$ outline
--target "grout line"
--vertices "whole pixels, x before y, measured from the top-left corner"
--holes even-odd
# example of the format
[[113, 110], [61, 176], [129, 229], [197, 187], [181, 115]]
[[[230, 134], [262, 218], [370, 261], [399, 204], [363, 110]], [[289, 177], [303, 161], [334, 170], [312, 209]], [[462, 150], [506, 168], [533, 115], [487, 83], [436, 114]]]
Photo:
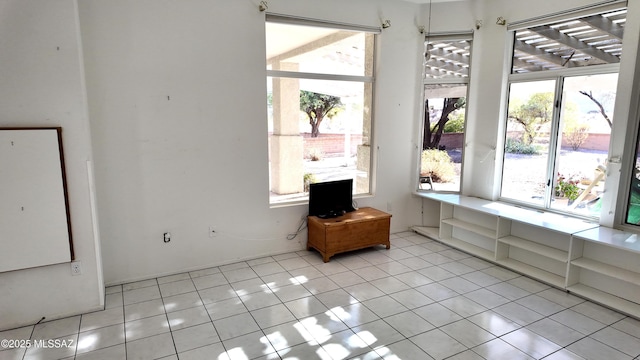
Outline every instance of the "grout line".
[[[568, 347], [591, 336], [596, 333], [630, 317], [626, 316], [609, 324], [604, 324], [588, 315], [579, 311], [577, 307], [590, 301], [580, 298], [580, 302], [569, 306], [557, 303], [542, 296], [540, 294], [551, 289], [552, 290], [557, 288], [520, 274], [509, 269], [504, 268], [496, 264], [492, 264], [482, 259], [472, 256], [454, 259], [450, 257], [458, 252], [469, 255], [461, 251], [446, 245], [442, 245], [438, 242], [423, 236], [420, 237], [430, 241], [416, 243], [407, 240], [408, 243], [404, 246], [393, 248], [397, 250], [401, 250], [405, 247], [414, 246], [420, 246], [431, 243], [445, 247], [439, 250], [434, 251], [426, 247], [430, 252], [425, 254], [414, 256], [427, 262], [430, 265], [424, 268], [415, 269], [404, 264], [403, 261], [412, 258], [405, 258], [397, 259], [389, 257], [388, 253], [379, 250], [362, 252], [354, 252], [350, 257], [341, 257], [337, 256], [332, 260], [340, 266], [333, 265], [333, 266], [320, 262], [310, 261], [312, 256], [317, 256], [317, 254], [307, 255], [308, 252], [294, 252], [298, 258], [306, 262], [306, 266], [288, 270], [281, 265], [279, 261], [272, 257], [269, 257], [270, 261], [263, 263], [262, 262], [251, 266], [248, 261], [243, 261], [246, 267], [226, 269], [226, 272], [242, 269], [250, 269], [256, 277], [251, 279], [259, 279], [262, 283], [266, 283], [264, 278], [272, 275], [276, 275], [281, 273], [272, 274], [268, 274], [261, 276], [254, 270], [254, 266], [256, 266], [273, 263], [279, 265], [289, 277], [296, 278], [292, 273], [308, 267], [312, 268], [321, 274], [320, 278], [329, 280], [338, 287], [328, 291], [343, 290], [357, 301], [353, 304], [358, 304], [375, 315], [376, 319], [365, 323], [351, 326], [347, 325], [344, 321], [339, 320], [346, 328], [354, 333], [359, 337], [354, 329], [363, 326], [372, 322], [380, 320], [388, 326], [396, 331], [401, 335], [401, 339], [390, 343], [378, 346], [378, 350], [369, 345], [367, 348], [381, 356], [378, 352], [379, 349], [388, 347], [399, 342], [407, 340], [414, 344], [423, 351], [418, 344], [414, 342], [413, 338], [434, 330], [439, 330], [456, 341], [459, 342], [456, 338], [450, 335], [441, 328], [463, 320], [469, 321], [470, 318], [487, 311], [490, 311], [511, 322], [516, 325], [516, 328], [498, 336], [492, 332], [472, 322], [476, 326], [480, 329], [490, 334], [493, 338], [476, 345], [472, 347], [468, 347], [460, 342], [466, 349], [450, 356], [453, 357], [463, 352], [470, 351], [477, 354], [474, 350], [477, 347], [492, 341], [499, 339], [518, 351], [531, 356], [508, 342], [503, 338], [511, 333], [525, 329], [532, 332], [537, 336], [541, 337], [560, 347], [559, 349], [549, 354], [545, 355], [545, 358], [565, 349], [569, 352]], [[385, 319], [365, 304], [366, 301], [377, 299], [384, 297], [389, 297], [393, 299], [392, 295], [408, 290], [413, 290], [417, 291], [433, 302], [422, 306], [427, 306], [433, 304], [439, 304], [462, 318], [443, 325], [436, 326], [416, 313], [415, 310], [423, 307], [409, 308], [397, 314], [407, 313], [411, 313], [419, 317], [429, 323], [433, 328], [408, 337], [403, 334], [388, 322], [387, 318], [398, 314], [388, 315]], [[555, 343], [544, 336], [534, 332], [527, 327], [547, 319], [557, 322], [561, 325], [567, 326], [551, 318], [552, 316], [568, 310], [572, 310], [590, 320], [595, 321], [604, 326], [587, 334], [581, 332], [570, 327], [574, 331], [580, 335], [580, 338], [564, 346]], [[460, 297], [471, 302], [475, 303], [477, 302], [466, 295], [479, 290], [485, 290], [490, 292], [505, 299], [508, 302], [495, 306], [486, 306], [480, 303], [477, 303], [483, 309], [480, 313], [462, 316], [443, 304], [440, 304], [444, 301]], [[495, 312], [495, 309], [508, 304], [512, 304], [520, 306], [543, 317], [532, 322], [522, 325], [518, 323], [506, 316]], [[359, 276], [357, 272], [369, 266], [361, 266], [366, 262], [372, 267], [385, 273], [385, 277], [368, 280], [361, 277], [363, 282], [342, 286], [331, 278], [343, 274], [351, 273]], [[543, 314], [528, 306], [518, 302], [534, 295], [538, 296], [546, 301], [558, 305], [560, 309], [547, 315]], [[227, 283], [214, 286], [230, 286], [234, 295], [231, 299], [236, 298], [241, 301], [244, 308], [258, 326], [259, 330], [271, 346], [275, 352], [273, 354], [279, 355], [275, 347], [268, 338], [264, 328], [259, 323], [252, 312], [242, 300], [225, 273], [220, 267], [216, 267]], [[351, 295], [346, 289], [360, 284], [365, 284], [373, 287], [383, 293], [370, 298], [366, 298], [361, 301]], [[417, 289], [431, 284], [436, 284], [452, 291], [456, 295], [437, 300]], [[205, 304], [199, 291], [214, 288], [196, 289], [194, 278], [190, 272], [185, 272], [192, 284], [203, 307], [204, 307], [210, 322], [213, 326], [217, 336], [223, 348], [227, 351], [224, 341], [221, 339], [219, 330], [213, 325], [214, 321]], [[374, 285], [379, 279], [396, 280], [409, 287], [388, 292]], [[442, 283], [450, 279], [458, 279], [470, 282], [479, 288], [467, 292], [464, 287], [459, 289], [462, 293], [451, 288]], [[506, 284], [514, 287], [526, 293], [526, 295], [512, 298], [500, 294], [494, 286], [500, 284]], [[430, 280], [430, 283], [421, 285], [414, 286], [398, 278], [399, 275], [410, 273], [423, 276]], [[170, 324], [167, 310], [165, 306], [165, 297], [162, 293], [158, 278], [154, 278], [159, 293], [164, 315], [169, 326], [169, 333], [172, 338], [175, 354], [179, 357], [175, 339]], [[486, 285], [482, 285], [466, 278], [465, 276], [473, 273], [479, 273], [496, 278], [499, 282]], [[436, 280], [420, 272], [433, 267], [436, 267], [445, 271], [449, 271], [452, 276]], [[124, 295], [124, 285], [119, 285], [121, 288], [120, 294], [122, 301], [124, 341], [125, 355], [127, 354], [126, 323], [126, 317]], [[286, 302], [282, 300], [271, 287], [267, 286], [269, 292], [277, 298], [278, 303], [270, 306], [283, 305], [294, 317], [297, 323], [310, 316], [298, 317], [286, 306]], [[515, 277], [498, 277], [484, 271], [494, 268], [514, 273]], [[303, 283], [292, 284], [299, 285], [310, 293], [308, 297], [313, 299], [326, 306], [317, 296], [329, 292], [325, 291], [314, 293]], [[457, 264], [461, 264], [469, 267], [471, 271], [458, 274], [446, 269]], [[527, 279], [543, 285], [541, 289], [532, 288], [525, 283], [519, 282], [519, 286], [512, 282], [517, 279]], [[382, 265], [399, 265], [404, 266], [408, 269], [397, 273], [393, 270], [387, 271], [383, 270]], [[484, 262], [478, 265], [488, 265], [482, 268], [467, 265], [463, 261], [469, 259], [477, 259]], [[434, 254], [439, 260], [437, 265], [421, 257]], [[83, 318], [85, 314], [81, 314], [78, 326], [78, 341]], [[590, 338], [599, 343], [616, 350], [612, 345], [601, 342], [594, 338]], [[35, 325], [32, 326], [30, 338], [32, 338], [35, 330]], [[152, 299], [134, 303], [129, 305], [139, 304], [146, 301], [151, 301], [157, 299]], [[387, 256], [389, 261], [380, 262], [386, 259], [379, 256]], [[165, 283], [167, 284], [177, 281], [187, 280], [186, 278]], [[358, 255], [357, 261], [348, 261]], [[418, 236], [411, 232], [406, 233], [410, 236]], [[78, 355], [77, 343], [74, 356]], [[401, 252], [395, 251], [394, 256], [401, 254]], [[374, 257], [368, 259], [366, 255], [370, 254]], [[293, 259], [297, 257], [293, 256], [283, 260]], [[127, 290], [130, 291], [145, 288], [145, 287]], [[252, 311], [267, 308], [268, 307], [261, 307]], [[618, 329], [628, 335], [634, 337], [633, 335]], [[202, 324], [198, 324], [183, 328], [184, 329]], [[236, 315], [231, 315], [220, 319], [224, 319]], [[353, 268], [349, 267], [349, 263], [356, 267]], [[26, 358], [26, 350], [22, 357]], [[286, 284], [278, 287], [279, 288], [289, 285]], [[324, 348], [321, 343], [317, 346]], [[246, 280], [241, 280], [233, 283], [237, 283]], [[334, 272], [336, 268], [341, 271]], [[105, 293], [105, 305], [107, 295]], [[640, 359], [639, 355], [634, 359]], [[293, 299], [289, 301], [300, 300], [298, 299]], [[404, 239], [402, 236], [397, 239]], [[187, 308], [194, 308], [194, 305]], [[202, 346], [209, 346], [209, 343]], [[282, 325], [277, 323], [275, 326]], [[242, 336], [249, 335], [244, 333]], [[484, 282], [481, 278], [479, 281]], [[183, 295], [184, 293], [175, 295]], [[343, 266], [344, 271], [341, 270]]]
[[[126, 311], [125, 306], [126, 308], [124, 297], [124, 286], [119, 284], [120, 288], [120, 293], [122, 297], [123, 327], [124, 348], [125, 352], [125, 360], [128, 356], [127, 343], [126, 320]], [[106, 300], [105, 302], [105, 307], [106, 305]]]
[[[171, 327], [170, 319], [169, 319], [167, 310], [165, 306], [164, 297], [160, 288], [160, 285], [156, 277], [156, 283], [158, 287], [158, 290], [160, 294], [160, 299], [162, 303], [164, 313], [167, 323], [167, 324], [173, 345], [174, 351], [177, 358], [178, 354], [178, 353], [173, 334], [173, 330]], [[151, 336], [155, 336], [157, 335], [153, 335]], [[161, 334], [156, 334], [159, 335]]]

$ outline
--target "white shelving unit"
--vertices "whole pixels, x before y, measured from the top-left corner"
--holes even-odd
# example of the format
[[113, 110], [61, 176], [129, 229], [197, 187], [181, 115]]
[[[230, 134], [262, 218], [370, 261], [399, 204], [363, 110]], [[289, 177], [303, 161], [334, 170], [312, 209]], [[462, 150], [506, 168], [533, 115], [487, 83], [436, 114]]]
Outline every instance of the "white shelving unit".
[[[568, 251], [571, 239], [571, 232], [576, 229], [582, 230], [585, 225], [581, 223], [577, 224], [569, 222], [569, 227], [562, 230], [557, 226], [559, 221], [568, 221], [562, 217], [551, 218], [546, 214], [531, 212], [527, 218], [519, 216], [515, 219], [507, 218], [501, 218], [505, 235], [497, 239], [496, 262], [517, 271], [536, 278], [557, 287], [564, 287], [568, 260]], [[540, 226], [542, 215], [550, 219], [544, 221], [551, 226]], [[524, 218], [532, 221], [524, 222]]]
[[458, 249], [557, 287], [571, 292], [633, 316], [640, 319], [640, 238], [636, 235], [600, 226], [595, 223], [558, 214], [526, 209], [503, 203], [452, 194], [420, 194], [424, 197], [440, 204], [438, 226], [425, 227], [415, 226], [414, 231]]
[[570, 254], [570, 261], [567, 278], [567, 290], [583, 296], [636, 317], [640, 318], [640, 238], [635, 234], [604, 227], [600, 227], [574, 234]]
[[455, 247], [474, 254], [485, 259], [492, 259], [495, 248], [495, 242], [497, 231], [497, 219], [493, 215], [481, 213], [475, 213], [472, 208], [477, 205], [475, 199], [468, 198], [463, 200], [464, 205], [460, 205], [459, 200], [457, 205], [442, 202], [440, 213], [440, 218], [439, 239], [443, 242]]

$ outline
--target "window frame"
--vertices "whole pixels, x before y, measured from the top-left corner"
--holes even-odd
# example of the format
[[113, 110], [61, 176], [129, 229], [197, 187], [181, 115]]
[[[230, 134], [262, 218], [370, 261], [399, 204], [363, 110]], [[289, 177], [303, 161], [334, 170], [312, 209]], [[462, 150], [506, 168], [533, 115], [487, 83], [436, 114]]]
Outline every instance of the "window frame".
[[[557, 69], [548, 69], [541, 71], [514, 73], [514, 66], [516, 31], [527, 30], [539, 26], [560, 27], [562, 22], [571, 22], [575, 20], [581, 20], [596, 15], [606, 15], [615, 16], [620, 12], [627, 12], [627, 0], [611, 0], [596, 4], [579, 7], [511, 23], [508, 24], [507, 29], [512, 37], [507, 55], [509, 59], [509, 67], [505, 70], [507, 89], [504, 98], [504, 133], [503, 140], [506, 140], [507, 132], [508, 113], [511, 84], [515, 81], [529, 81], [554, 79], [556, 83], [556, 89], [554, 95], [554, 101], [559, 101], [561, 106], [564, 88], [564, 79], [573, 76], [583, 76], [616, 73], [620, 75], [620, 62], [605, 64], [593, 64], [593, 66], [580, 66], [565, 68]], [[512, 202], [533, 208], [539, 208], [545, 211], [560, 213], [569, 216], [585, 218], [589, 220], [595, 220], [592, 217], [552, 208], [546, 200], [542, 208], [529, 203], [520, 202], [513, 199], [502, 197], [502, 188], [504, 181], [504, 158], [506, 153], [504, 145], [502, 151], [503, 159], [498, 173], [500, 186], [499, 191], [499, 201]], [[545, 175], [555, 181], [554, 169], [559, 148], [557, 141], [554, 145], [554, 155], [553, 161], [547, 160], [547, 168], [552, 169]], [[560, 130], [560, 118], [562, 111], [560, 106], [554, 106], [554, 119], [557, 123], [555, 127], [556, 139]], [[616, 213], [620, 213], [620, 209], [624, 208], [623, 223], [626, 217], [628, 203], [621, 206], [619, 202], [622, 197], [619, 191], [616, 197], [618, 204]], [[597, 219], [601, 222], [606, 212], [603, 206]], [[623, 35], [619, 37], [619, 50], [623, 50], [624, 40]], [[626, 188], [628, 195], [631, 186], [629, 178]], [[607, 160], [614, 163], [610, 153], [607, 153]], [[613, 138], [610, 138], [608, 151], [611, 151]], [[603, 201], [608, 202], [607, 194], [603, 194]], [[552, 187], [545, 192], [552, 194], [554, 189]], [[606, 182], [611, 181], [608, 176], [605, 180], [605, 189], [607, 187]], [[596, 31], [608, 31], [594, 27]], [[572, 60], [573, 53], [566, 61]], [[612, 33], [608, 35], [618, 36]]]
[[[619, 63], [613, 64], [604, 64], [589, 66], [521, 73], [509, 73], [507, 81], [507, 90], [505, 96], [505, 106], [503, 122], [504, 126], [503, 143], [506, 145], [508, 114], [511, 84], [538, 81], [551, 80], [555, 81], [554, 98], [554, 103], [560, 102], [561, 105], [565, 78], [583, 76], [619, 73], [620, 67]], [[545, 197], [542, 206], [502, 196], [502, 188], [505, 180], [504, 173], [504, 157], [506, 153], [504, 146], [502, 147], [502, 158], [499, 176], [500, 188], [498, 200], [507, 203], [511, 203], [545, 211], [558, 213], [570, 216], [593, 221], [602, 218], [602, 213], [597, 217], [588, 216], [551, 207], [550, 200], [553, 189], [552, 186], [545, 190]], [[555, 179], [554, 173], [555, 165], [559, 151], [557, 143], [560, 124], [561, 108], [554, 105], [549, 140], [550, 142], [549, 153], [547, 160], [547, 170], [546, 177], [552, 181]], [[515, 30], [511, 30], [511, 35], [515, 40]], [[513, 47], [509, 50], [513, 55]], [[551, 153], [553, 148], [553, 156]]]
[[[367, 143], [370, 149], [369, 153], [368, 191], [359, 193], [354, 190], [353, 198], [365, 197], [373, 195], [376, 182], [376, 163], [375, 139], [374, 135], [375, 127], [375, 79], [379, 34], [383, 32], [381, 28], [328, 21], [280, 14], [272, 13], [265, 13], [265, 28], [268, 23], [273, 23], [298, 26], [305, 26], [343, 31], [356, 32], [373, 35], [373, 42], [371, 60], [371, 74], [367, 76], [365, 68], [365, 75], [347, 75], [330, 73], [276, 70], [268, 68], [270, 63], [266, 62], [266, 80], [275, 79], [321, 80], [328, 81], [336, 81], [360, 83], [364, 86], [370, 83], [369, 123]], [[273, 197], [269, 195], [269, 206], [273, 208], [309, 203], [308, 192], [303, 191], [292, 199], [286, 199], [278, 201], [273, 201]], [[272, 176], [271, 166], [269, 166], [269, 180]], [[271, 193], [271, 181], [269, 181], [269, 190]], [[353, 182], [356, 184], [357, 176]], [[271, 146], [267, 151], [271, 152]]]
[[[413, 187], [417, 193], [448, 193], [455, 194], [462, 193], [462, 187], [464, 175], [464, 164], [466, 152], [466, 135], [468, 116], [467, 108], [472, 78], [472, 65], [474, 37], [473, 32], [458, 32], [454, 33], [432, 33], [425, 35], [424, 42], [425, 51], [424, 56], [428, 50], [428, 43], [434, 41], [470, 41], [468, 75], [464, 77], [428, 78], [426, 74], [426, 63], [428, 60], [423, 57], [423, 61], [421, 75], [420, 106], [420, 110], [418, 138], [416, 142], [416, 149], [417, 157], [415, 174], [413, 181]], [[457, 191], [447, 190], [424, 189], [420, 188], [421, 182], [421, 162], [425, 124], [425, 88], [429, 85], [466, 85], [466, 95], [465, 115], [463, 129], [463, 144], [461, 152], [461, 167], [460, 172], [459, 187]]]
[[640, 227], [640, 223], [635, 224], [628, 222], [630, 214], [632, 191], [633, 184], [638, 162], [640, 158], [640, 102], [636, 102], [636, 106], [632, 107], [630, 112], [633, 116], [629, 117], [636, 120], [632, 122], [632, 130], [630, 130], [625, 140], [634, 144], [634, 152], [628, 155], [624, 154], [620, 157], [613, 157], [610, 162], [614, 162], [621, 166], [621, 182], [616, 199], [618, 202], [616, 208], [619, 214], [619, 219], [615, 223], [622, 229], [633, 232], [637, 232]]

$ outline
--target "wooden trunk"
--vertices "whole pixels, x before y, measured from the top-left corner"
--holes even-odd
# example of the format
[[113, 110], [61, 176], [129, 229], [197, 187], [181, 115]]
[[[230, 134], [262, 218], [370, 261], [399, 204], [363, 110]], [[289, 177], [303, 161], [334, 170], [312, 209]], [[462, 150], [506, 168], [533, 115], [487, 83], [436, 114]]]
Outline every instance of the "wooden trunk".
[[308, 216], [308, 234], [307, 251], [314, 247], [323, 257], [323, 261], [328, 262], [331, 256], [340, 253], [370, 247], [376, 245], [385, 245], [388, 250], [390, 247], [389, 234], [390, 236], [390, 221], [391, 215], [373, 208], [365, 207], [335, 218], [325, 219], [314, 216]]

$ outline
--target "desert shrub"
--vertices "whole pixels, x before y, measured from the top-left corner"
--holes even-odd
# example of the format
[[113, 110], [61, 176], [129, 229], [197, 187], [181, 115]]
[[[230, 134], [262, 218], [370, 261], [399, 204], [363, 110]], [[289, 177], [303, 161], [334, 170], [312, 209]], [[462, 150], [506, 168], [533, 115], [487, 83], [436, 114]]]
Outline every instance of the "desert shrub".
[[577, 151], [585, 142], [589, 135], [589, 130], [588, 126], [583, 125], [581, 126], [576, 126], [570, 129], [564, 133], [565, 141], [571, 146], [574, 151]]
[[324, 152], [320, 149], [316, 148], [309, 148], [307, 152], [307, 157], [312, 161], [318, 161], [322, 160], [324, 156]]
[[447, 152], [443, 150], [431, 149], [427, 149], [422, 152], [421, 159], [421, 171], [420, 176], [430, 176], [434, 182], [442, 182], [440, 183], [450, 182], [454, 179], [456, 174], [454, 164]]
[[520, 154], [534, 155], [539, 153], [538, 149], [535, 145], [531, 144], [526, 144], [520, 140], [515, 138], [507, 138], [505, 146], [505, 152], [509, 153]]
[[450, 120], [446, 122], [446, 123], [444, 127], [444, 133], [459, 133], [464, 131], [464, 113], [460, 113], [463, 115], [462, 116], [452, 117], [450, 114]]
[[304, 187], [304, 191], [308, 193], [309, 189], [310, 184], [318, 182], [317, 181], [317, 179], [314, 174], [310, 173], [306, 173], [303, 175]]

